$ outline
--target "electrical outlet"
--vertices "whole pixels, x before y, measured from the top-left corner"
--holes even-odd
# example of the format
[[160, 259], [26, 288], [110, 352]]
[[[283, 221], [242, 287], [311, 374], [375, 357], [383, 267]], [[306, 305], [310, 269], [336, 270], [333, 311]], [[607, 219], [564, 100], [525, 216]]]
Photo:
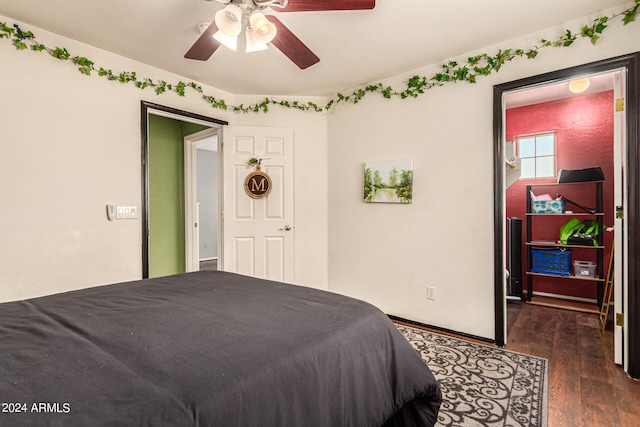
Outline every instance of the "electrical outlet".
[[436, 298], [436, 292], [435, 287], [431, 286], [427, 286], [427, 299], [430, 300], [435, 300]]

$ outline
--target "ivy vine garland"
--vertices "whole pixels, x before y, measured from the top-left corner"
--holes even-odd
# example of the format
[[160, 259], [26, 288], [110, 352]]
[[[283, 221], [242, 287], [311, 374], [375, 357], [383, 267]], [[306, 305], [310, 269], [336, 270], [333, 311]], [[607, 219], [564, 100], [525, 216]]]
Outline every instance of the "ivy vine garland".
[[575, 33], [568, 30], [555, 41], [542, 39], [537, 46], [529, 49], [510, 49], [500, 50], [493, 56], [486, 54], [469, 57], [464, 65], [452, 60], [442, 64], [442, 70], [431, 77], [417, 75], [410, 78], [401, 92], [381, 83], [369, 85], [358, 89], [349, 94], [338, 93], [323, 106], [310, 102], [291, 101], [268, 98], [250, 105], [228, 105], [225, 101], [205, 94], [201, 86], [193, 82], [180, 82], [173, 84], [165, 81], [138, 77], [135, 71], [126, 71], [118, 73], [102, 67], [96, 68], [94, 62], [85, 57], [71, 55], [66, 48], [51, 48], [37, 42], [34, 34], [30, 31], [24, 31], [16, 24], [11, 27], [0, 21], [0, 39], [11, 40], [18, 50], [45, 51], [55, 58], [65, 61], [70, 61], [82, 74], [89, 75], [95, 72], [102, 77], [125, 84], [132, 84], [141, 89], [152, 88], [158, 96], [166, 92], [175, 92], [181, 96], [185, 96], [188, 87], [200, 94], [213, 108], [246, 113], [268, 112], [271, 105], [297, 109], [303, 111], [325, 112], [342, 102], [358, 103], [368, 93], [379, 93], [385, 98], [398, 97], [402, 99], [415, 98], [434, 87], [464, 81], [474, 84], [479, 76], [487, 76], [499, 71], [504, 64], [518, 58], [535, 59], [543, 48], [554, 47], [569, 47], [579, 38], [587, 38], [595, 45], [610, 22], [620, 18], [624, 25], [634, 22], [640, 7], [640, 0], [634, 0], [635, 5], [619, 13], [595, 19], [591, 25], [585, 25], [580, 32]]

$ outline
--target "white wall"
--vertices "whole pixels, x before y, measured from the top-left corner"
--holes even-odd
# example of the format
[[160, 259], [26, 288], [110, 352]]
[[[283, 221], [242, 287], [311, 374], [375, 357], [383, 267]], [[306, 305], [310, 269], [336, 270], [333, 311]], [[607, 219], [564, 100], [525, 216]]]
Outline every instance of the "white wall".
[[[219, 197], [218, 192], [218, 150], [197, 149], [197, 199], [199, 208], [198, 213], [198, 229], [199, 260], [206, 260], [218, 257], [217, 249], [218, 245], [218, 226], [219, 206], [218, 201]], [[217, 144], [217, 137], [214, 142]]]
[[[70, 64], [54, 60], [45, 53], [19, 52], [7, 41], [0, 41], [0, 94], [0, 206], [0, 301], [27, 297], [112, 282], [137, 279], [141, 276], [140, 245], [140, 220], [108, 222], [104, 213], [105, 203], [140, 204], [140, 99], [226, 120], [232, 124], [289, 127], [295, 134], [296, 240], [296, 282], [366, 299], [390, 314], [488, 338], [494, 337], [493, 274], [492, 85], [640, 50], [640, 22], [624, 27], [613, 23], [596, 47], [584, 39], [569, 49], [547, 49], [536, 60], [517, 60], [504, 66], [500, 73], [471, 85], [464, 83], [433, 89], [417, 99], [386, 100], [372, 94], [355, 106], [340, 105], [329, 114], [303, 113], [275, 108], [267, 114], [238, 114], [213, 110], [194, 93], [182, 98], [175, 95], [156, 96], [153, 92], [82, 75]], [[412, 205], [363, 204], [362, 199], [362, 168], [364, 161], [411, 157], [414, 161], [414, 197]], [[39, 40], [50, 46], [63, 46], [114, 70], [135, 70], [141, 75], [176, 82], [180, 77], [34, 28]], [[556, 39], [566, 28], [579, 29], [596, 16], [475, 52], [495, 53], [499, 49], [533, 46], [542, 38]], [[206, 92], [231, 102], [248, 103], [261, 96], [234, 96], [206, 86]], [[431, 75], [440, 69], [438, 64], [384, 82], [400, 88], [411, 74]], [[436, 286], [436, 301], [426, 300], [426, 285]]]
[[[326, 138], [327, 119], [321, 115], [285, 110], [266, 115], [249, 115], [214, 110], [193, 91], [184, 98], [172, 93], [158, 96], [150, 89], [144, 91], [99, 77], [81, 75], [71, 63], [57, 60], [43, 52], [19, 51], [6, 39], [0, 42], [0, 94], [0, 207], [0, 301], [19, 299], [103, 284], [141, 278], [141, 219], [108, 222], [105, 211], [106, 203], [141, 206], [141, 160], [140, 101], [144, 100], [187, 111], [221, 119], [233, 124], [288, 127], [294, 129], [297, 163], [305, 166], [296, 171], [296, 214], [301, 220], [296, 223], [297, 271], [296, 282], [322, 288], [327, 288], [327, 279]], [[86, 56], [101, 66], [116, 71], [136, 71], [138, 76], [175, 82], [187, 79], [30, 26], [40, 42], [53, 47], [65, 47], [74, 55]], [[205, 93], [236, 103], [235, 95], [204, 86]], [[318, 198], [308, 195], [309, 175], [322, 178], [314, 183]], [[23, 24], [10, 18], [0, 16], [0, 22]], [[315, 263], [306, 268], [311, 258]]]
[[[340, 105], [330, 117], [329, 128], [329, 276], [330, 290], [367, 300], [390, 314], [436, 326], [488, 338], [494, 338], [493, 203], [493, 156], [492, 101], [494, 85], [640, 50], [640, 21], [624, 27], [619, 23], [612, 23], [595, 47], [587, 40], [581, 40], [568, 49], [546, 49], [534, 60], [521, 59], [507, 64], [494, 77], [480, 78], [477, 84], [459, 83], [431, 89], [417, 99], [387, 100], [377, 95], [369, 95], [356, 105]], [[414, 180], [413, 203], [409, 205], [365, 204], [362, 200], [363, 162], [398, 158], [414, 159]], [[560, 25], [556, 28], [474, 52], [495, 54], [499, 49], [534, 47], [542, 37], [555, 41], [567, 29], [578, 29], [594, 20], [595, 16]], [[431, 76], [440, 70], [440, 65], [433, 65], [383, 82], [401, 90], [407, 79], [414, 75]], [[427, 285], [436, 287], [436, 301], [427, 300]], [[467, 54], [457, 60], [463, 64]]]

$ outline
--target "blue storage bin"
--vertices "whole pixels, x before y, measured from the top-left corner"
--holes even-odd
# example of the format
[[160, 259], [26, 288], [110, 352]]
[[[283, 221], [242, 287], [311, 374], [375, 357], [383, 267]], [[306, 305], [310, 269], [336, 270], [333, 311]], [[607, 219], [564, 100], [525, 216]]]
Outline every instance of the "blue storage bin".
[[559, 214], [564, 213], [565, 209], [565, 200], [532, 200], [532, 213], [537, 214]]
[[531, 251], [532, 259], [531, 272], [564, 276], [571, 276], [571, 252], [568, 250], [563, 251], [559, 250], [539, 249], [532, 248]]

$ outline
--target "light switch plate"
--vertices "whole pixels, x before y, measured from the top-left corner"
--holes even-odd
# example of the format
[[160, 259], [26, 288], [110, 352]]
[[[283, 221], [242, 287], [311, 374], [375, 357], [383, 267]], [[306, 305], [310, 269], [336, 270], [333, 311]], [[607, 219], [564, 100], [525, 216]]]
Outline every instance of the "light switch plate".
[[109, 220], [135, 219], [137, 218], [137, 206], [125, 206], [107, 205], [107, 216]]
[[137, 207], [135, 206], [118, 206], [117, 209], [117, 213], [116, 215], [117, 219], [133, 219], [137, 218]]

